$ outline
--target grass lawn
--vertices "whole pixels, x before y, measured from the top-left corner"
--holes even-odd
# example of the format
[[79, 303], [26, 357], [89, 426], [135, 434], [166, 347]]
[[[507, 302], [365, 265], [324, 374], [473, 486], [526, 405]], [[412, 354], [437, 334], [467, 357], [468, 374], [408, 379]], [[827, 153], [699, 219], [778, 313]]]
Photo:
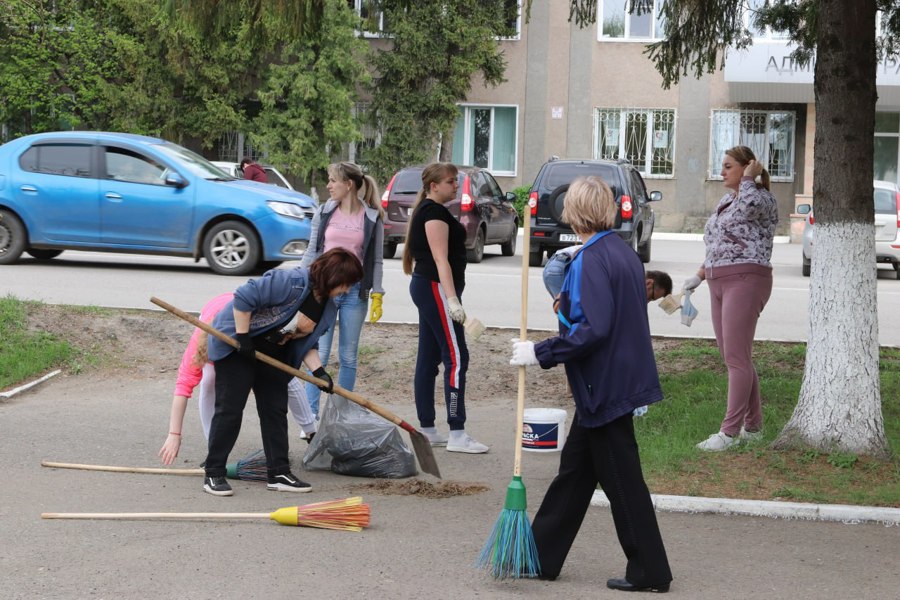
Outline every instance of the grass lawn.
[[[763, 398], [764, 440], [718, 453], [701, 452], [693, 446], [717, 431], [725, 412], [727, 375], [713, 340], [665, 340], [657, 356], [665, 400], [652, 406], [646, 416], [635, 420], [645, 475], [652, 493], [773, 500], [780, 499], [803, 502], [854, 504], [900, 507], [900, 462], [896, 454], [888, 461], [849, 454], [812, 451], [774, 451], [768, 447], [791, 416], [799, 394], [804, 367], [805, 344], [757, 342], [753, 351]], [[886, 435], [893, 450], [900, 444], [900, 349], [882, 348], [881, 353], [881, 396]]]

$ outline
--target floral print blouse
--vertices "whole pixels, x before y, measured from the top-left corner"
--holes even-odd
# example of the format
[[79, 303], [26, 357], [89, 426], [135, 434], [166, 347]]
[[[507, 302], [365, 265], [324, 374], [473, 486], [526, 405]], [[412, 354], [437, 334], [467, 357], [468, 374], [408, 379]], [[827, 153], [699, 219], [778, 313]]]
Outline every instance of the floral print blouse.
[[706, 223], [704, 237], [706, 248], [706, 258], [704, 264], [706, 268], [746, 263], [752, 263], [770, 267], [775, 229], [778, 220], [777, 201], [770, 191], [756, 185], [752, 178], [743, 177], [737, 193], [732, 192], [722, 198], [715, 211]]

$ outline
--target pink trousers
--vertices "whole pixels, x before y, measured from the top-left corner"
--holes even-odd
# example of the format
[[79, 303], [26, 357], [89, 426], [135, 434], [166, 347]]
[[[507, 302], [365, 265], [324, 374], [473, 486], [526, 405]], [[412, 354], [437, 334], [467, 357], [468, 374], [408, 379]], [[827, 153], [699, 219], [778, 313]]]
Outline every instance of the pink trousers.
[[752, 349], [757, 321], [770, 296], [773, 284], [772, 269], [757, 264], [740, 264], [723, 267], [707, 268], [706, 273], [711, 296], [711, 316], [719, 350], [728, 370], [728, 393], [726, 414], [719, 430], [730, 436], [738, 435], [742, 425], [748, 431], [758, 431], [762, 429], [761, 397], [758, 377], [752, 361]]

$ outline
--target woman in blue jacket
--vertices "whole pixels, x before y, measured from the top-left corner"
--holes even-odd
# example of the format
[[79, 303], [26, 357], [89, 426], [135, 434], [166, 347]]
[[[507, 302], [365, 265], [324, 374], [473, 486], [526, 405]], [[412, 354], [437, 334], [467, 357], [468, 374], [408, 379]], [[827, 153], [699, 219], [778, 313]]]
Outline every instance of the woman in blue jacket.
[[[287, 414], [287, 385], [293, 376], [255, 359], [256, 350], [295, 367], [303, 361], [316, 377], [326, 382], [323, 390], [331, 392], [333, 385], [319, 358], [317, 340], [335, 321], [337, 309], [333, 298], [348, 291], [363, 275], [362, 265], [353, 253], [338, 247], [323, 254], [307, 268], [274, 269], [259, 278], [251, 280], [237, 289], [233, 300], [220, 311], [212, 323], [215, 328], [233, 337], [239, 344], [238, 350], [212, 336], [208, 343], [208, 359], [214, 363], [216, 378], [216, 404], [210, 429], [208, 453], [205, 465], [204, 491], [214, 495], [229, 496], [233, 493], [225, 478], [227, 460], [240, 432], [243, 411], [250, 391], [254, 392], [267, 466], [268, 490], [306, 492], [312, 487], [291, 474], [288, 456]], [[297, 324], [298, 312], [303, 315], [315, 324], [311, 331]]]
[[612, 231], [617, 208], [609, 187], [598, 177], [581, 177], [572, 183], [567, 193], [562, 217], [585, 243], [569, 265], [559, 299], [559, 335], [536, 344], [528, 341], [514, 341], [512, 364], [551, 367], [563, 362], [576, 405], [575, 417], [561, 454], [559, 471], [547, 491], [532, 525], [540, 561], [542, 579], [556, 579], [579, 529], [598, 482], [607, 494], [619, 540], [628, 561], [624, 577], [608, 579], [608, 588], [629, 591], [668, 591], [672, 577], [648, 488], [644, 482], [632, 420], [633, 409], [662, 400], [646, 310], [647, 294], [644, 270], [638, 255]]

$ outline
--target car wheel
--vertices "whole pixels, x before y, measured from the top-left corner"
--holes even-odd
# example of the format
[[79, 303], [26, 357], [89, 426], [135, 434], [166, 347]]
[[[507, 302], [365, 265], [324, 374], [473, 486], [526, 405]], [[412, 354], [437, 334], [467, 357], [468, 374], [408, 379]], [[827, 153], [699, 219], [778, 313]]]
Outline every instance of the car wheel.
[[18, 260], [26, 246], [26, 231], [24, 226], [17, 216], [10, 212], [5, 210], [0, 210], [0, 264], [11, 264]]
[[60, 255], [64, 251], [60, 250], [42, 249], [28, 248], [30, 249], [25, 250], [26, 253], [35, 258], [41, 260], [49, 260], [54, 258]]
[[529, 252], [529, 266], [536, 267], [540, 267], [543, 263], [543, 249], [538, 245], [531, 248]]
[[630, 245], [635, 253], [639, 254], [639, 247], [638, 243], [639, 239], [639, 232], [635, 228], [632, 232], [630, 241]]
[[479, 227], [476, 233], [474, 248], [467, 250], [467, 261], [470, 263], [480, 263], [482, 260], [484, 255], [485, 235], [483, 229]]
[[218, 274], [227, 275], [245, 275], [254, 271], [260, 261], [261, 251], [260, 243], [256, 234], [250, 226], [238, 221], [226, 221], [216, 225], [208, 231], [204, 239], [203, 248], [204, 255], [211, 269]]
[[562, 214], [564, 207], [565, 196], [569, 188], [570, 184], [566, 183], [555, 188], [551, 193], [547, 202], [551, 217], [560, 225], [566, 225], [562, 218]]
[[397, 243], [384, 243], [383, 248], [383, 258], [389, 259], [394, 258], [397, 248]]
[[513, 231], [510, 238], [505, 242], [501, 246], [501, 252], [503, 256], [515, 256], [518, 232], [518, 223], [514, 223]]
[[811, 269], [811, 261], [805, 257], [803, 257], [802, 262], [802, 275], [809, 278]]
[[647, 240], [644, 244], [639, 245], [638, 250], [638, 254], [643, 264], [649, 263], [651, 259], [652, 242], [652, 238]]

